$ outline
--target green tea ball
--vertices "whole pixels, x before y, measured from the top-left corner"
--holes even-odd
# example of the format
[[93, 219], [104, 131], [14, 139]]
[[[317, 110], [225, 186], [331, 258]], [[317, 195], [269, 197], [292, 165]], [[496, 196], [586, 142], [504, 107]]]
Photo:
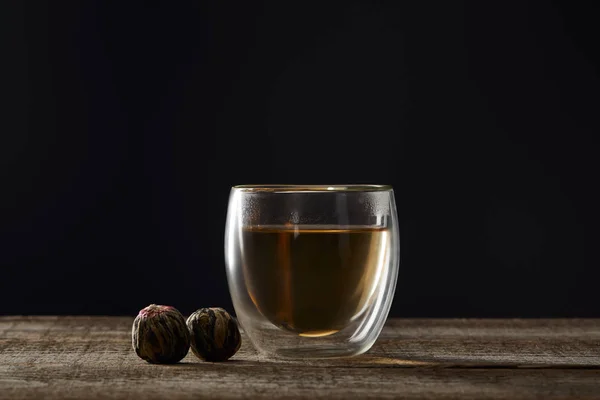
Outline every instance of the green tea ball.
[[152, 304], [141, 310], [133, 322], [132, 333], [132, 346], [138, 356], [150, 363], [170, 364], [178, 362], [186, 356], [190, 347], [190, 336], [187, 328], [185, 318], [175, 307]]
[[241, 337], [239, 329], [236, 322], [227, 311], [221, 308], [203, 308], [196, 311], [189, 316], [186, 322], [191, 336], [191, 347], [194, 354], [202, 360], [214, 362], [227, 360], [235, 354], [239, 349], [241, 345]]

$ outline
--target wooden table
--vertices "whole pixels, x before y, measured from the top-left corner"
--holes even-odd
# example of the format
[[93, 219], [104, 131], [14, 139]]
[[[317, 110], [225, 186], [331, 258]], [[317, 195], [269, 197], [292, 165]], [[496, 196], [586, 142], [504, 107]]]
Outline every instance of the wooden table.
[[0, 317], [0, 398], [68, 398], [113, 399], [130, 397], [183, 399], [190, 398], [405, 398], [447, 399], [452, 398], [487, 399], [555, 398], [600, 399], [600, 319], [518, 320], [474, 320], [390, 319], [377, 343], [367, 354], [349, 359], [305, 362], [277, 362], [260, 358], [246, 339], [233, 360], [221, 363], [200, 362], [190, 353], [180, 364], [169, 366], [148, 364], [137, 357], [130, 346], [131, 317]]

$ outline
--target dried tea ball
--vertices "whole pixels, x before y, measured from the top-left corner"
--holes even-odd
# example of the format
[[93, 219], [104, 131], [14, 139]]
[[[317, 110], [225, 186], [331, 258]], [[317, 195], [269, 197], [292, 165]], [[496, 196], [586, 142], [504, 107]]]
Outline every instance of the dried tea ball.
[[235, 354], [239, 349], [241, 345], [241, 336], [236, 322], [227, 311], [221, 308], [203, 308], [196, 311], [189, 316], [186, 322], [191, 336], [191, 347], [194, 354], [202, 360], [214, 362], [227, 360]]
[[152, 304], [141, 310], [133, 322], [132, 333], [132, 346], [138, 356], [150, 363], [161, 363], [166, 364], [177, 363], [187, 355], [190, 347], [190, 336], [183, 316], [175, 307]]

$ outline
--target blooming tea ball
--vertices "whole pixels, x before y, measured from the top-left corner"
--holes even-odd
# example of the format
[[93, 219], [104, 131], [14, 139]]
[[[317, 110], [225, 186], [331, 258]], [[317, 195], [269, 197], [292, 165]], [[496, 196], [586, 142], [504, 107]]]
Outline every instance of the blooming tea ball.
[[138, 356], [150, 363], [161, 363], [166, 364], [177, 363], [187, 355], [190, 347], [190, 336], [183, 316], [175, 307], [152, 304], [141, 310], [133, 322], [132, 333], [132, 346]]
[[194, 354], [199, 358], [206, 361], [225, 361], [234, 355], [239, 349], [241, 345], [241, 336], [236, 322], [227, 311], [221, 308], [203, 308], [196, 311], [189, 316], [186, 322], [191, 335], [191, 347]]

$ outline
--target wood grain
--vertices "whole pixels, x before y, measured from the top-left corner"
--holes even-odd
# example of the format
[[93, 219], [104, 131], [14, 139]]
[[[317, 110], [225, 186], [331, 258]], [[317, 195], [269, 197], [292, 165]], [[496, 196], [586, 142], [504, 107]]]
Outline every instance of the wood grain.
[[221, 363], [201, 362], [190, 352], [183, 362], [173, 366], [151, 365], [138, 358], [132, 350], [130, 333], [133, 317], [0, 317], [0, 398], [22, 399], [39, 398], [55, 399], [63, 398], [117, 399], [134, 397], [183, 399], [192, 398], [420, 398], [517, 399], [533, 398], [556, 399], [600, 399], [600, 320], [589, 319], [525, 320], [389, 320], [377, 343], [366, 355], [346, 359], [306, 362], [288, 362], [267, 360], [258, 356], [247, 340], [243, 341], [242, 349], [229, 361]]

